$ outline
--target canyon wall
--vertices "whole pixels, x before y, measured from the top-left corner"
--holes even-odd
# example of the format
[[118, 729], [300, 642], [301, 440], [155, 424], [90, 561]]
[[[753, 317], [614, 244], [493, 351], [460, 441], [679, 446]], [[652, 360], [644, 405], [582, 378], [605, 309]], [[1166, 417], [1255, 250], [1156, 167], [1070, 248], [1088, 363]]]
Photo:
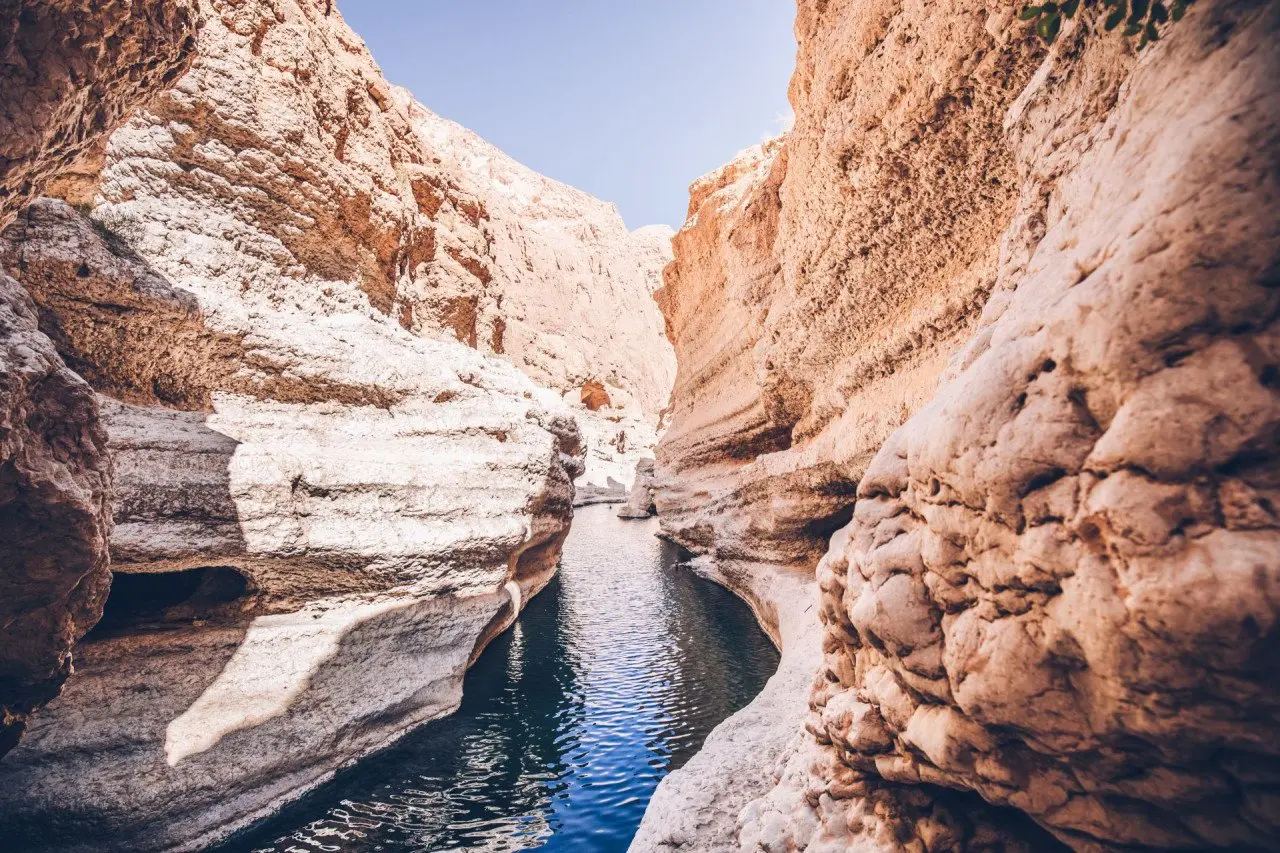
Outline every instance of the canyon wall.
[[[71, 669], [71, 647], [98, 619], [107, 593], [110, 465], [105, 436], [89, 386], [66, 366], [51, 340], [40, 330], [36, 308], [21, 286], [0, 270], [0, 757], [18, 741], [29, 714], [56, 694]], [[6, 2], [0, 8], [0, 206], [1, 229], [28, 200], [50, 189], [67, 171], [92, 167], [106, 136], [131, 111], [181, 75], [191, 61], [196, 19], [187, 2], [108, 2], [90, 5], [75, 0], [48, 2]]]
[[[751, 599], [769, 571], [816, 571], [822, 655], [796, 658], [817, 671], [793, 742], [758, 759], [755, 781], [721, 802], [699, 795], [717, 768], [690, 766], [664, 781], [633, 849], [847, 850], [1274, 849], [1280, 842], [1276, 802], [1280, 696], [1280, 533], [1277, 518], [1280, 337], [1276, 336], [1280, 150], [1280, 12], [1274, 4], [1214, 0], [1198, 4], [1142, 52], [1087, 10], [1048, 48], [1029, 33], [1012, 5], [800, 1], [794, 131], [699, 182], [660, 299], [679, 361], [670, 430], [658, 451], [658, 503], [665, 533], [721, 563], [720, 577]], [[742, 735], [731, 722], [708, 739], [709, 749]]]
[[[24, 616], [56, 567], [58, 676], [70, 670], [69, 644], [104, 617], [75, 653], [75, 678], [32, 721], [23, 742], [0, 763], [0, 834], [20, 845], [73, 851], [107, 837], [113, 850], [196, 849], [266, 814], [413, 727], [457, 708], [465, 668], [553, 575], [572, 514], [574, 480], [591, 464], [621, 479], [655, 436], [673, 361], [650, 296], [665, 258], [659, 230], [627, 231], [611, 207], [527, 171], [453, 125], [447, 127], [385, 82], [365, 47], [326, 0], [199, 0], [196, 54], [168, 91], [158, 91], [89, 156], [50, 167], [46, 183], [25, 180], [25, 195], [44, 194], [8, 222], [0, 242], [6, 372], [19, 422], [40, 433], [50, 462], [22, 443], [7, 454], [48, 481], [0, 479], [0, 497], [29, 569], [4, 571]], [[39, 683], [38, 703], [55, 696], [60, 678]]]
[[445, 159], [451, 177], [463, 191], [482, 201], [483, 243], [476, 248], [492, 281], [492, 293], [477, 304], [473, 334], [483, 350], [505, 355], [541, 386], [558, 391], [574, 409], [587, 452], [586, 471], [578, 486], [606, 487], [610, 481], [630, 483], [636, 463], [655, 447], [675, 373], [675, 354], [651, 298], [671, 257], [671, 230], [666, 226], [650, 226], [629, 231], [614, 206], [528, 169], [465, 128], [432, 113], [398, 88], [395, 96], [404, 105], [425, 147]]

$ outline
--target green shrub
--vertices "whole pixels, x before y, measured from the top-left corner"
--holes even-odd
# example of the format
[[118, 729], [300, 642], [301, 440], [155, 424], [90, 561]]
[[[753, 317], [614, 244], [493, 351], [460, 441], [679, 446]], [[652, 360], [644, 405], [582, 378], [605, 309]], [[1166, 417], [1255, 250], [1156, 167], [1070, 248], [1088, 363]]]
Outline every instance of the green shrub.
[[1103, 26], [1109, 32], [1124, 23], [1123, 35], [1127, 37], [1140, 36], [1139, 49], [1159, 39], [1161, 26], [1168, 22], [1180, 20], [1193, 0], [1171, 0], [1167, 6], [1164, 0], [1067, 0], [1063, 2], [1047, 2], [1041, 5], [1026, 6], [1019, 16], [1022, 21], [1033, 21], [1036, 34], [1047, 44], [1052, 44], [1060, 32], [1063, 17], [1074, 19], [1081, 8], [1101, 7], [1105, 14]]

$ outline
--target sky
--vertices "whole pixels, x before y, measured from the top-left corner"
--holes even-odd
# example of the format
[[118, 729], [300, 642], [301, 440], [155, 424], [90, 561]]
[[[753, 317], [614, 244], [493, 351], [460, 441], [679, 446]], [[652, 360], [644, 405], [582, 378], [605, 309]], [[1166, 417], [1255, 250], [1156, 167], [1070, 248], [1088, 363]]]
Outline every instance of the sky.
[[785, 94], [794, 64], [794, 0], [339, 0], [339, 8], [349, 25], [363, 37], [390, 82], [409, 88], [426, 107], [467, 127], [533, 169], [616, 204], [630, 228], [662, 222], [678, 228], [686, 214], [689, 184], [744, 149], [784, 130], [791, 113]]

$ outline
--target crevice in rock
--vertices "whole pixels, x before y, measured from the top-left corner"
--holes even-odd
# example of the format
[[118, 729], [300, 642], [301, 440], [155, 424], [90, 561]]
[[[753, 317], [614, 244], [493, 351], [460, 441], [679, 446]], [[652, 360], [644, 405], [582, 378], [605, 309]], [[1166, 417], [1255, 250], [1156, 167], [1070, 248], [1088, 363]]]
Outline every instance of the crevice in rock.
[[115, 571], [101, 620], [87, 636], [86, 641], [119, 635], [137, 629], [192, 621], [226, 614], [229, 605], [246, 597], [254, 589], [251, 580], [235, 568], [218, 566], [178, 571], [133, 574]]

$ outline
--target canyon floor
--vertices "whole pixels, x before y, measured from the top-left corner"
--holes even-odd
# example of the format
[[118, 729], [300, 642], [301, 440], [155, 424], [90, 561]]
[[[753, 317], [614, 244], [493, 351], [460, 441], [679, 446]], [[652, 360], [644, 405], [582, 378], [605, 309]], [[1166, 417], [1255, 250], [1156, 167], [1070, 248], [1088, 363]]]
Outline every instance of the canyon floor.
[[1263, 0], [1110, 0], [1037, 6], [1001, 1], [796, 0], [792, 126], [693, 181], [683, 225], [628, 228], [615, 206], [536, 172], [392, 84], [332, 0], [2, 0], [0, 14], [0, 839], [27, 853], [558, 849], [643, 853], [948, 853], [1280, 851], [1280, 3]]

